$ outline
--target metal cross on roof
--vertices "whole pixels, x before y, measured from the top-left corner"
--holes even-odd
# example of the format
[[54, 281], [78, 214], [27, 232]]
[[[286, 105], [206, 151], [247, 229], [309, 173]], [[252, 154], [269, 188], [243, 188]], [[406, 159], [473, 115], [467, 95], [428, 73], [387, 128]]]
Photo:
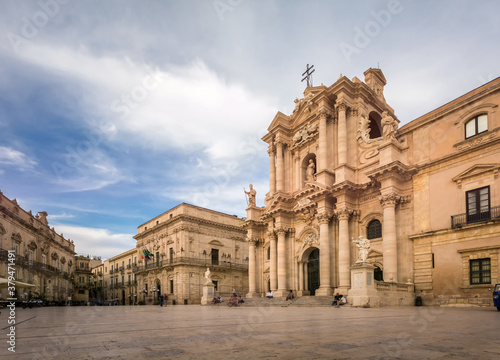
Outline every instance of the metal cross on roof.
[[309, 66], [307, 63], [306, 70], [302, 75], [302, 76], [306, 75], [305, 76], [301, 81], [302, 83], [305, 79], [307, 81], [307, 85], [308, 87], [313, 86], [312, 81], [312, 73], [316, 70], [312, 68], [315, 66], [313, 65]]

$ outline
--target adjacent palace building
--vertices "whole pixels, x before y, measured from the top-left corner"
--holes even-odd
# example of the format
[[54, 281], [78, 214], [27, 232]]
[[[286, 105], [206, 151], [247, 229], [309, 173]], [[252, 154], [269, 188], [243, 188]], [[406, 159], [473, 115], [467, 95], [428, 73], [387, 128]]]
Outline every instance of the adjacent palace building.
[[422, 297], [424, 304], [452, 304], [456, 303], [489, 304], [492, 297], [490, 289], [499, 280], [500, 220], [500, 115], [497, 110], [500, 103], [500, 77], [401, 127], [394, 111], [384, 99], [385, 77], [380, 69], [367, 69], [364, 80], [342, 76], [331, 86], [306, 87], [303, 99], [296, 99], [294, 113], [287, 115], [278, 112], [263, 139], [269, 146], [269, 191], [266, 195], [264, 207], [250, 206], [247, 210], [246, 230], [249, 247], [249, 296], [263, 296], [270, 289], [278, 296], [285, 296], [291, 288], [300, 295], [330, 296], [335, 292], [346, 294], [353, 284], [350, 271], [357, 258], [356, 240], [360, 237], [370, 239], [372, 247], [367, 260], [375, 266], [376, 290], [386, 305], [410, 304], [416, 295]]

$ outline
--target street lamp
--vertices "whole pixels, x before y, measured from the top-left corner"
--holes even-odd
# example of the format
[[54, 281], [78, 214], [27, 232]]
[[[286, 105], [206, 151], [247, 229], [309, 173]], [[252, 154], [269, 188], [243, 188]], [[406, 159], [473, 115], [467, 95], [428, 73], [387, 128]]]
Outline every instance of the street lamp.
[[153, 292], [153, 305], [155, 300], [155, 295], [157, 290], [154, 286], [150, 291], [152, 294]]

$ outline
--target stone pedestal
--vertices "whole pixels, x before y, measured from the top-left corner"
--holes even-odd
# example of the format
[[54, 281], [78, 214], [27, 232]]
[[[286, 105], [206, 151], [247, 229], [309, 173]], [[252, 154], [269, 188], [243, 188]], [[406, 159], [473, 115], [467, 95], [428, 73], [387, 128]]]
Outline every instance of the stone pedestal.
[[214, 297], [214, 287], [215, 287], [213, 283], [209, 283], [211, 284], [205, 284], [203, 287], [203, 294], [201, 300], [201, 305], [205, 305], [210, 304]]
[[366, 262], [359, 262], [351, 266], [351, 288], [347, 294], [347, 302], [353, 306], [362, 307], [379, 307], [380, 305], [379, 295], [375, 287], [374, 276], [374, 266]]

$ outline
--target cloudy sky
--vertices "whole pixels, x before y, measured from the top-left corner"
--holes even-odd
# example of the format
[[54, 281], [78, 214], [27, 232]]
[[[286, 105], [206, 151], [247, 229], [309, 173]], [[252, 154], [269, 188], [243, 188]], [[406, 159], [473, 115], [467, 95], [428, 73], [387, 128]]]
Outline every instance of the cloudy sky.
[[492, 0], [413, 1], [409, 0], [358, 1], [230, 0], [148, 1], [0, 0], [0, 190], [27, 210], [48, 212], [50, 225], [76, 242], [77, 253], [110, 257], [136, 246], [133, 237], [138, 226], [184, 201], [242, 217], [247, 203], [242, 189], [252, 182], [257, 191], [257, 205], [261, 205], [268, 188], [268, 157], [265, 144], [260, 140], [278, 110], [290, 114], [296, 97], [301, 97], [306, 85], [300, 79], [307, 64], [315, 64], [314, 85], [334, 83], [341, 74], [362, 79], [365, 69], [380, 66], [388, 81], [384, 96], [404, 124], [500, 75], [499, 66], [500, 2]]

